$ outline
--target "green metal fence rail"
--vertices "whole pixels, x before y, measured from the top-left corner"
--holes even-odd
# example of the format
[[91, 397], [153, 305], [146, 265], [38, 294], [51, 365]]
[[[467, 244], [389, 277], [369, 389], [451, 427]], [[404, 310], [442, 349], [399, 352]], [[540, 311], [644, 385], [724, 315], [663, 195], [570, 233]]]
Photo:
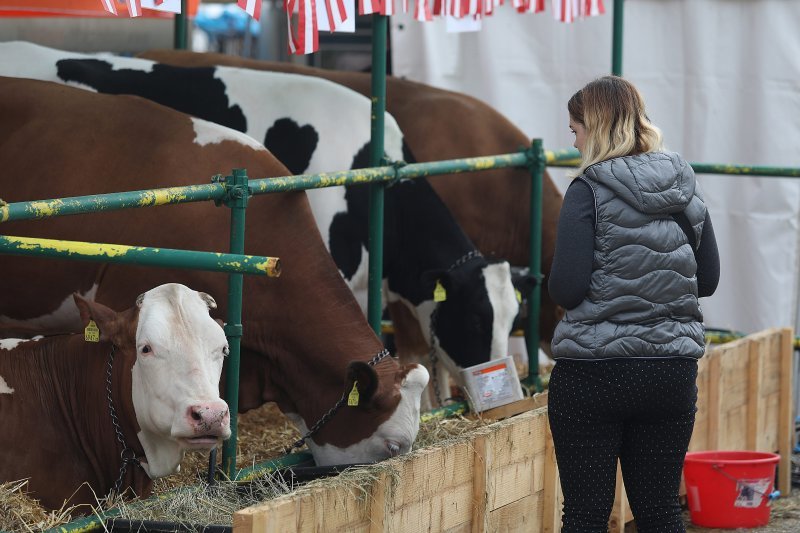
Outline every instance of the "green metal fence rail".
[[60, 259], [71, 259], [161, 267], [203, 270], [235, 274], [252, 274], [279, 277], [281, 269], [280, 258], [227, 253], [204, 252], [98, 243], [31, 238], [0, 235], [0, 254], [37, 256]]

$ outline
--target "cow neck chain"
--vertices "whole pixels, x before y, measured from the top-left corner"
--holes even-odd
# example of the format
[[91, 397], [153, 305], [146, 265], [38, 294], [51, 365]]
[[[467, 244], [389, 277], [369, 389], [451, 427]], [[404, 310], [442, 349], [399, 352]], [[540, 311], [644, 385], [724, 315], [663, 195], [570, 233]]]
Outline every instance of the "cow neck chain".
[[482, 258], [483, 256], [481, 252], [477, 249], [473, 249], [462, 256], [458, 259], [448, 268], [446, 272], [450, 272], [455, 269], [461, 266], [467, 262], [475, 258]]
[[118, 441], [122, 445], [122, 450], [120, 454], [122, 461], [118, 477], [110, 494], [118, 495], [125, 475], [128, 463], [137, 466], [141, 466], [140, 460], [136, 458], [134, 450], [128, 447], [114, 406], [112, 392], [112, 377], [113, 363], [116, 347], [113, 343], [112, 347], [108, 358], [106, 387], [107, 396], [112, 424]]
[[[430, 345], [429, 357], [431, 368], [431, 385], [433, 388], [435, 397], [440, 407], [444, 405], [444, 401], [441, 397], [438, 385], [438, 372], [437, 368], [438, 356], [436, 349], [437, 338], [435, 332], [435, 326], [436, 318], [439, 307], [438, 302], [432, 313], [429, 327]], [[475, 258], [484, 257], [479, 250], [474, 249], [461, 257], [452, 264], [446, 271], [448, 273]]]
[[[284, 453], [287, 454], [293, 450], [302, 447], [305, 443], [305, 441], [314, 435], [326, 424], [331, 420], [336, 413], [344, 404], [347, 400], [350, 391], [345, 390], [342, 396], [333, 407], [326, 412], [303, 436], [289, 447], [284, 449]], [[387, 349], [383, 349], [374, 356], [368, 363], [369, 366], [375, 366], [390, 354]]]

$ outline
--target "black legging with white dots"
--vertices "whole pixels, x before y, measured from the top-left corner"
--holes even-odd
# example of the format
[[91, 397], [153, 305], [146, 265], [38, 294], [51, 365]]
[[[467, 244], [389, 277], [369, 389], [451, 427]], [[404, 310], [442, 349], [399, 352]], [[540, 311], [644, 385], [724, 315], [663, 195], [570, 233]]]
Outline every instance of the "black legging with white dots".
[[614, 501], [617, 461], [619, 457], [627, 495], [639, 533], [654, 532], [685, 532], [678, 496], [683, 463], [694, 425], [697, 395], [697, 360], [685, 358], [642, 359], [613, 359], [597, 361], [558, 359], [551, 376], [548, 397], [548, 411], [564, 498], [563, 533], [607, 532], [609, 516]]

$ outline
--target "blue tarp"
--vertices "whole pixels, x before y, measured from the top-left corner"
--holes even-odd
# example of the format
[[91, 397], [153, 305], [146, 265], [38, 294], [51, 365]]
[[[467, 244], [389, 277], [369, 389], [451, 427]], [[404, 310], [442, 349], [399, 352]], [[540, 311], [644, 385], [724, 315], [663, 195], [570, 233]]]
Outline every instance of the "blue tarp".
[[254, 19], [236, 4], [210, 4], [200, 3], [196, 17], [194, 21], [195, 26], [209, 34], [212, 38], [217, 37], [243, 34], [248, 25], [251, 35], [256, 36], [260, 33], [260, 23]]

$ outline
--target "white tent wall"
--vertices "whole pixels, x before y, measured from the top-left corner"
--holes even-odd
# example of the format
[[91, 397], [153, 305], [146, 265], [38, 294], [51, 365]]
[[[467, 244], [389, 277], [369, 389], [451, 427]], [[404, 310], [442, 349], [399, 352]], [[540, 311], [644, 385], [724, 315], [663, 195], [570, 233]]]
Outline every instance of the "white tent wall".
[[[681, 152], [689, 161], [698, 162], [800, 167], [800, 32], [800, 2], [785, 0], [626, 0], [624, 16], [623, 75], [635, 83], [645, 95], [651, 120], [662, 129], [668, 148]], [[572, 146], [565, 102], [590, 79], [610, 73], [613, 0], [605, 0], [607, 14], [566, 25], [554, 20], [550, 8], [543, 14], [518, 14], [508, 5], [502, 6], [473, 33], [446, 33], [445, 22], [419, 23], [402, 13], [391, 20], [394, 75], [474, 95], [496, 108], [531, 137], [542, 137], [547, 150]], [[709, 206], [721, 254], [722, 270], [718, 293], [701, 301], [708, 326], [751, 332], [768, 327], [796, 325], [798, 313], [798, 258], [800, 251], [800, 180], [702, 175], [698, 178]], [[570, 181], [559, 169], [549, 169], [562, 191]]]

